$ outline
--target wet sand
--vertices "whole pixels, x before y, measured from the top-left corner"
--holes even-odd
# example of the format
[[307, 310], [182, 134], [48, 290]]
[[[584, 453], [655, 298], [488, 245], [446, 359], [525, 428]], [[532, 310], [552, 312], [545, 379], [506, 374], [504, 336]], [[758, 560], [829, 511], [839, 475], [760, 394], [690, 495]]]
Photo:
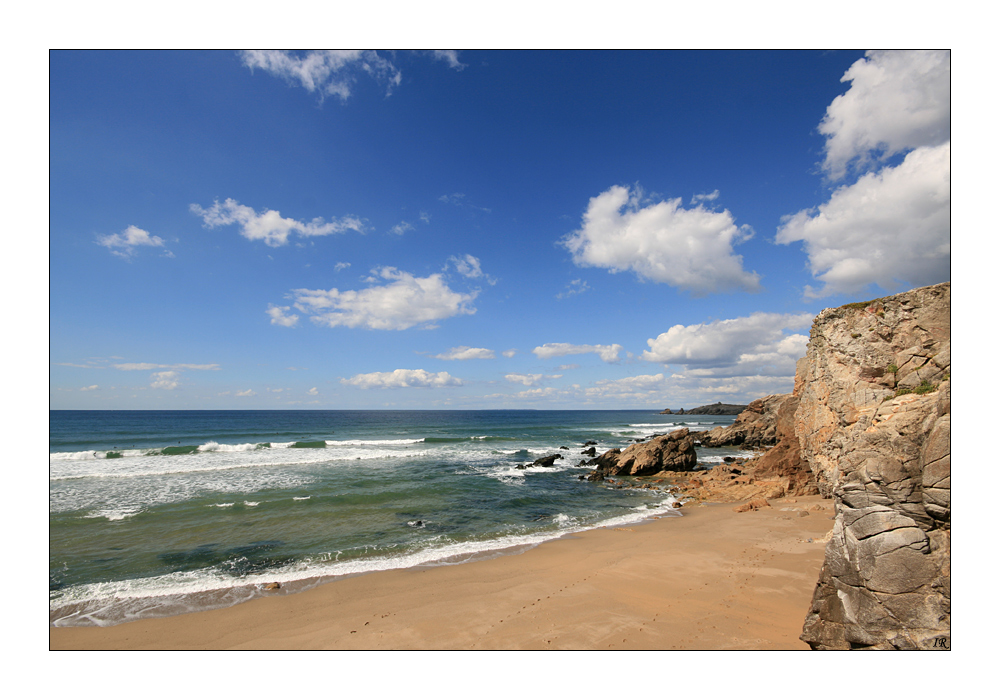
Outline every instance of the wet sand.
[[773, 500], [771, 508], [736, 514], [733, 503], [685, 506], [682, 517], [665, 517], [638, 525], [597, 529], [541, 545], [519, 554], [455, 565], [375, 573], [342, 579], [291, 595], [280, 591], [230, 608], [132, 622], [110, 627], [50, 628], [50, 649], [265, 649], [446, 650], [553, 649], [576, 650], [621, 649], [646, 650], [809, 649], [798, 639], [823, 559], [824, 537], [832, 528], [832, 502], [816, 496]]

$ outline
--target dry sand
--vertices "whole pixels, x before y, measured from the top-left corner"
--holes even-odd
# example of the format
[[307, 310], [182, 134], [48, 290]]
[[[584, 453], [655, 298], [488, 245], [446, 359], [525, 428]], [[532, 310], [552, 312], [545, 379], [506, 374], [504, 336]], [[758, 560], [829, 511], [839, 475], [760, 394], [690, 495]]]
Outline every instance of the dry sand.
[[497, 649], [641, 650], [808, 649], [798, 638], [824, 556], [824, 537], [832, 528], [832, 502], [815, 497], [772, 500], [772, 508], [736, 514], [732, 504], [688, 505], [680, 517], [665, 517], [639, 525], [598, 529], [544, 544], [523, 553], [456, 565], [375, 573], [338, 580], [294, 595], [280, 592], [229, 608], [133, 622], [106, 628], [50, 628], [50, 649], [348, 649], [371, 650], [430, 649], [446, 650]]

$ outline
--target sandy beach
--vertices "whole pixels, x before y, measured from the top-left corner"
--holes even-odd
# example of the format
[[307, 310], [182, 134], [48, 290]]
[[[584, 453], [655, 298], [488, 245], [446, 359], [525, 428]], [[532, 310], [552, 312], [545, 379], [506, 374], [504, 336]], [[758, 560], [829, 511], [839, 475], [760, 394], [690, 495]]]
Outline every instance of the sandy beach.
[[823, 559], [824, 537], [832, 529], [832, 502], [815, 496], [773, 500], [771, 508], [737, 514], [732, 503], [685, 506], [682, 517], [665, 517], [634, 526], [601, 528], [547, 543], [518, 554], [455, 565], [375, 573], [342, 579], [291, 595], [281, 591], [230, 608], [132, 622], [110, 627], [50, 628], [50, 649], [256, 649], [453, 650], [548, 649], [581, 650], [616, 649], [646, 650], [809, 649], [798, 639]]

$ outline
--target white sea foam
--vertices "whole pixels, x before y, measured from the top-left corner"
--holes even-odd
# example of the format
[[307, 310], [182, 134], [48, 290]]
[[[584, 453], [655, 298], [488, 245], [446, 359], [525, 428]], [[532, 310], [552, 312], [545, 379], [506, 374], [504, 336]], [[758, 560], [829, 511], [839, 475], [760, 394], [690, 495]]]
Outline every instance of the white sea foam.
[[561, 528], [570, 527], [577, 523], [577, 518], [563, 513], [560, 513], [553, 517], [553, 521]]
[[[670, 495], [661, 502], [589, 525], [574, 524], [571, 517], [560, 513], [553, 518], [560, 526], [557, 531], [505, 535], [484, 541], [454, 542], [443, 536], [435, 538], [430, 546], [399, 554], [339, 560], [339, 552], [322, 555], [284, 567], [235, 579], [212, 569], [171, 573], [161, 576], [68, 587], [50, 594], [51, 621], [54, 626], [111, 625], [139, 618], [173, 615], [193, 610], [226, 607], [255, 597], [264, 583], [277, 582], [284, 584], [309, 580], [316, 583], [336, 577], [436, 564], [444, 565], [464, 562], [509, 550], [530, 548], [547, 541], [585, 530], [634, 524], [655, 516], [680, 516], [680, 511], [673, 507], [677, 500]], [[378, 552], [377, 545], [365, 550]]]
[[230, 444], [221, 444], [214, 441], [210, 441], [198, 447], [198, 452], [244, 452], [262, 449], [260, 443]]
[[130, 507], [132, 508], [112, 509], [103, 509], [93, 511], [83, 516], [87, 518], [105, 518], [110, 521], [116, 521], [125, 519], [133, 516], [142, 511], [140, 507]]
[[737, 450], [737, 451], [715, 454], [704, 454], [700, 453], [698, 456], [698, 461], [704, 463], [711, 463], [715, 464], [724, 462], [726, 457], [741, 458], [751, 458], [757, 456], [759, 453], [749, 450]]
[[256, 449], [256, 445], [220, 445], [216, 443], [206, 443], [209, 449], [177, 455], [149, 454], [147, 450], [121, 451], [122, 457], [114, 459], [93, 458], [66, 459], [57, 455], [82, 453], [55, 453], [50, 456], [50, 481], [85, 478], [117, 478], [139, 476], [172, 475], [196, 472], [225, 470], [249, 467], [273, 467], [320, 463], [335, 460], [379, 460], [400, 457], [421, 457], [430, 454], [430, 450], [410, 450], [386, 449], [386, 443], [371, 442], [366, 446], [339, 445], [333, 448], [317, 449], [304, 448], [290, 449]]
[[385, 445], [408, 445], [424, 443], [424, 438], [418, 439], [395, 439], [373, 440], [344, 440], [340, 441], [328, 440], [325, 441], [327, 446], [353, 446], [376, 445], [384, 446]]

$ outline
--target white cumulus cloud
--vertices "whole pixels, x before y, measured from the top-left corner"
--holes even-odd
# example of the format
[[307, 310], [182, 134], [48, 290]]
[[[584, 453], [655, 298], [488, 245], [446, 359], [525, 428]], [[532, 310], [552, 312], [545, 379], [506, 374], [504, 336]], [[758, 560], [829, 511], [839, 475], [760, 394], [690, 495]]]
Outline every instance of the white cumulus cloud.
[[256, 392], [250, 389], [246, 389], [248, 390], [237, 392], [236, 391], [235, 396], [242, 397], [251, 397], [256, 395]]
[[950, 275], [950, 142], [934, 147], [920, 148], [908, 153], [900, 165], [864, 175], [854, 183], [837, 189], [826, 203], [813, 210], [804, 210], [783, 219], [776, 237], [778, 244], [803, 241], [812, 274], [825, 285], [818, 292], [807, 287], [806, 296], [820, 297], [835, 293], [858, 293], [874, 282], [887, 290], [897, 289], [902, 281], [912, 286], [921, 286], [947, 280]]
[[794, 375], [796, 361], [805, 354], [808, 336], [800, 334], [786, 334], [784, 330], [795, 330], [809, 327], [814, 317], [810, 314], [782, 314], [757, 312], [749, 316], [686, 326], [677, 324], [655, 338], [647, 341], [650, 349], [642, 354], [642, 360], [668, 365], [683, 365], [686, 369], [685, 376], [700, 376], [729, 377], [754, 375], [767, 376]]
[[619, 353], [624, 349], [620, 344], [604, 345], [579, 345], [567, 343], [548, 343], [531, 350], [539, 359], [546, 359], [568, 355], [594, 353], [598, 354], [603, 361], [610, 363], [617, 362]]
[[[123, 258], [128, 259], [134, 256], [138, 247], [164, 247], [163, 239], [135, 226], [130, 225], [121, 233], [98, 236], [98, 244], [108, 248], [113, 254]], [[172, 256], [168, 250], [167, 255]]]
[[266, 313], [271, 317], [271, 324], [287, 327], [294, 327], [297, 323], [299, 316], [296, 314], [287, 314], [290, 310], [289, 306], [278, 307], [272, 304], [267, 307]]
[[250, 240], [261, 240], [270, 247], [279, 247], [287, 244], [289, 236], [293, 234], [303, 237], [323, 236], [353, 230], [361, 233], [365, 231], [363, 223], [359, 218], [347, 216], [327, 222], [319, 216], [308, 222], [282, 217], [277, 210], [268, 210], [258, 213], [248, 206], [239, 204], [236, 200], [228, 198], [223, 202], [215, 201], [208, 210], [197, 204], [190, 204], [190, 210], [202, 218], [206, 228], [235, 224], [239, 224], [241, 235]]
[[643, 405], [648, 405], [652, 403], [663, 403], [667, 385], [667, 381], [663, 373], [652, 375], [641, 375], [611, 380], [597, 380], [593, 386], [583, 390], [583, 395], [592, 400], [596, 399]]
[[[824, 169], [832, 181], [843, 180], [849, 172], [855, 176], [833, 192], [824, 204], [783, 217], [774, 242], [785, 244], [802, 241], [813, 276], [824, 285], [818, 290], [806, 285], [805, 297], [816, 298], [836, 294], [868, 294], [871, 283], [893, 292], [901, 286], [922, 286], [950, 279], [950, 53], [946, 51], [869, 51], [846, 72], [841, 81], [852, 83], [847, 92], [832, 101], [818, 130], [826, 136]], [[887, 158], [900, 155], [904, 158], [887, 165]]]
[[240, 53], [243, 64], [252, 70], [261, 69], [290, 83], [299, 85], [309, 92], [317, 92], [321, 99], [327, 96], [337, 96], [344, 102], [351, 94], [352, 87], [360, 75], [367, 75], [378, 83], [386, 86], [386, 95], [391, 94], [392, 89], [401, 83], [402, 76], [392, 63], [372, 50], [325, 50], [300, 53], [282, 50], [249, 50]]
[[936, 146], [950, 140], [950, 51], [869, 51], [848, 69], [840, 81], [852, 83], [850, 89], [832, 101], [818, 130], [827, 137], [824, 168], [835, 181], [843, 177], [852, 161], [863, 167], [874, 158], [882, 158], [923, 146]]
[[459, 315], [474, 314], [476, 310], [472, 304], [478, 292], [461, 293], [452, 290], [440, 273], [421, 278], [391, 267], [385, 267], [373, 272], [373, 282], [379, 279], [388, 280], [388, 284], [371, 286], [365, 289], [341, 291], [335, 288], [328, 290], [297, 289], [292, 291], [293, 305], [299, 311], [309, 315], [314, 323], [331, 327], [341, 326], [385, 330], [402, 330], [417, 326], [428, 328], [436, 327], [435, 322]]
[[437, 359], [446, 360], [494, 359], [495, 355], [493, 351], [485, 348], [474, 348], [466, 346], [462, 346], [453, 348], [446, 352], [433, 356]]
[[451, 376], [446, 372], [431, 373], [421, 369], [414, 370], [402, 369], [397, 369], [391, 372], [376, 372], [356, 375], [348, 379], [341, 379], [341, 383], [365, 389], [412, 388], [438, 388], [463, 385], [462, 380]]
[[583, 218], [583, 227], [561, 240], [578, 266], [607, 268], [614, 272], [632, 270], [642, 279], [665, 283], [696, 295], [733, 290], [757, 291], [760, 287], [758, 274], [743, 270], [742, 256], [734, 254], [733, 246], [753, 236], [749, 226], [737, 227], [729, 211], [719, 212], [706, 208], [700, 203], [692, 208], [684, 208], [680, 198], [657, 202], [644, 202], [642, 190], [614, 186], [590, 200]]

